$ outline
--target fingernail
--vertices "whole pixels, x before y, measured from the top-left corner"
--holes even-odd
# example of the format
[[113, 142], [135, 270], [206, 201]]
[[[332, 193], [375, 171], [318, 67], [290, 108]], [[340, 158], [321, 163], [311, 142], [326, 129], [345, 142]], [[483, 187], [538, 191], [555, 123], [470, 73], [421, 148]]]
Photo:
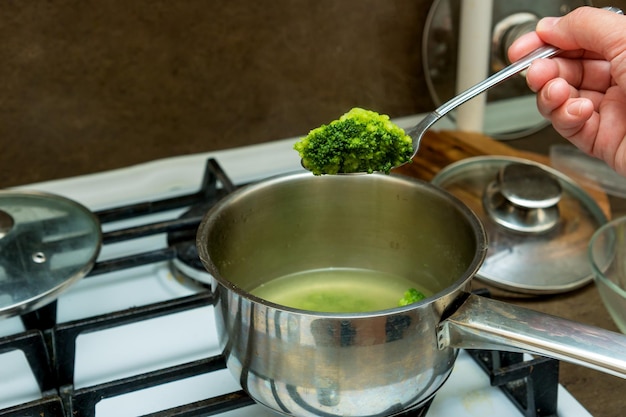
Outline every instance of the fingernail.
[[536, 27], [536, 31], [542, 31], [549, 30], [555, 26], [561, 18], [559, 17], [543, 17], [545, 18], [540, 19]]
[[582, 102], [579, 100], [577, 100], [567, 105], [566, 109], [567, 113], [573, 116], [578, 116], [581, 114]]
[[548, 100], [550, 100], [551, 96], [551, 90], [553, 87], [555, 83], [554, 82], [550, 82], [547, 87], [547, 88], [544, 89], [544, 98]]

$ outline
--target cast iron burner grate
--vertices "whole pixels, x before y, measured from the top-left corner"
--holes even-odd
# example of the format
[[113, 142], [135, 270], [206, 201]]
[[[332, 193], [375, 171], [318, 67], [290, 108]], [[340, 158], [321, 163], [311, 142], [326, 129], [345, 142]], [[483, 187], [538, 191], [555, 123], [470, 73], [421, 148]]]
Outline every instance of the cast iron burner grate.
[[[33, 312], [20, 316], [26, 331], [0, 338], [0, 354], [15, 350], [23, 352], [42, 393], [40, 399], [0, 410], [0, 417], [44, 416], [49, 417], [95, 417], [97, 403], [102, 400], [175, 381], [224, 369], [226, 364], [223, 356], [219, 355], [83, 388], [74, 388], [74, 373], [77, 337], [81, 334], [103, 330], [214, 304], [214, 300], [208, 291], [202, 291], [189, 296], [64, 323], [56, 323], [57, 301], [53, 302]], [[174, 259], [194, 245], [195, 233], [205, 209], [236, 188], [214, 159], [208, 159], [201, 189], [195, 193], [174, 198], [140, 203], [96, 212], [102, 224], [186, 207], [203, 206], [199, 213], [191, 210], [188, 215], [169, 221], [149, 224], [103, 233], [103, 245], [164, 233], [170, 235], [168, 247], [144, 253], [98, 262], [86, 278], [135, 267]], [[558, 361], [547, 359], [524, 361], [522, 357], [503, 352], [470, 352], [489, 374], [493, 385], [500, 385], [527, 417], [534, 416], [540, 417], [553, 415], [556, 411], [556, 394], [558, 386]], [[242, 390], [150, 414], [143, 417], [188, 417], [211, 416], [254, 404]], [[406, 411], [397, 417], [424, 417], [430, 406], [429, 402], [419, 409]], [[189, 235], [194, 237], [190, 244]]]
[[525, 360], [523, 353], [492, 351], [467, 350], [471, 357], [477, 362], [490, 378], [491, 385], [500, 387], [507, 397], [515, 404], [525, 417], [539, 417], [556, 416], [557, 409], [558, 391], [559, 361], [551, 358], [541, 357]]

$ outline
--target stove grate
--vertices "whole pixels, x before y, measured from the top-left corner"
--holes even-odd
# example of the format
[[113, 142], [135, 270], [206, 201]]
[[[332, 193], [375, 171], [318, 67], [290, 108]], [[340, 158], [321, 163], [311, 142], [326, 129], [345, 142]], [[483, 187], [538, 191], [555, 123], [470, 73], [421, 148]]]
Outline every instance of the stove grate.
[[528, 360], [524, 359], [524, 354], [515, 352], [467, 350], [470, 355], [488, 375], [492, 386], [498, 386], [526, 417], [544, 417], [555, 416], [557, 411], [559, 366], [559, 361], [551, 358], [539, 357]]
[[[201, 292], [193, 295], [65, 323], [57, 323], [57, 301], [53, 302], [34, 311], [19, 316], [27, 330], [19, 334], [0, 338], [0, 354], [17, 349], [23, 352], [42, 393], [42, 398], [25, 404], [0, 410], [0, 416], [14, 417], [28, 415], [65, 416], [95, 416], [95, 404], [104, 398], [141, 389], [147, 382], [156, 386], [172, 380], [185, 378], [185, 373], [200, 374], [224, 368], [222, 357], [204, 359], [187, 364], [97, 386], [74, 390], [73, 384], [77, 337], [82, 334], [158, 317], [213, 304], [213, 296], [207, 292]], [[208, 159], [200, 191], [190, 194], [162, 200], [139, 203], [95, 212], [102, 224], [139, 217], [200, 204], [214, 204], [235, 188], [215, 159]], [[201, 216], [142, 225], [103, 233], [103, 245], [159, 234], [189, 229], [195, 230], [201, 221]], [[85, 279], [112, 272], [173, 259], [177, 255], [175, 246], [97, 262]], [[232, 400], [201, 402], [196, 408], [215, 408], [215, 404], [223, 404], [227, 407], [233, 407], [232, 402], [239, 404], [244, 403], [233, 395]], [[178, 412], [166, 415], [190, 415]]]
[[4, 410], [0, 410], [0, 416], [15, 417], [35, 416], [58, 417], [65, 417], [63, 406], [61, 399], [59, 396], [54, 395], [49, 397], [43, 397], [42, 399], [11, 407]]
[[[236, 187], [215, 159], [209, 158], [206, 164], [203, 178], [198, 192], [186, 195], [154, 201], [143, 202], [112, 208], [101, 210], [96, 213], [100, 221], [104, 223], [128, 219], [194, 205], [200, 202], [205, 202], [213, 200], [235, 190]], [[218, 184], [221, 184], [221, 188], [218, 188]]]
[[[179, 380], [226, 368], [223, 355], [219, 355], [158, 370], [89, 387], [74, 390], [70, 385], [61, 390], [66, 391], [62, 397], [69, 399], [71, 403], [69, 408], [74, 411], [71, 416], [94, 417], [97, 403], [103, 399], [125, 394]], [[221, 398], [197, 402], [193, 404], [159, 412], [153, 415], [177, 416], [182, 415], [196, 415], [189, 412], [201, 412], [206, 416], [206, 407], [215, 408], [215, 404], [221, 404], [225, 407], [231, 407], [247, 405], [236, 396], [225, 396]], [[184, 410], [185, 414], [178, 414]]]

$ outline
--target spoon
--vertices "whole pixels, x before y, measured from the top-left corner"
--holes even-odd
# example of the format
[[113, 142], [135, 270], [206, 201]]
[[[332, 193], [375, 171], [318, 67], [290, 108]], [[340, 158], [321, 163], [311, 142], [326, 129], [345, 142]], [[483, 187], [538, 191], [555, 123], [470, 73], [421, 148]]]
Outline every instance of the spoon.
[[[550, 58], [562, 52], [562, 50], [552, 45], [545, 45], [535, 50], [524, 57], [457, 95], [428, 114], [416, 125], [406, 130], [406, 134], [412, 139], [412, 143], [413, 153], [410, 160], [414, 159], [418, 152], [422, 138], [428, 129], [451, 111], [489, 89], [525, 70], [536, 60]], [[609, 6], [602, 9], [621, 15], [625, 14], [618, 8]], [[304, 163], [304, 159], [300, 161], [303, 168], [308, 169]]]
[[[427, 115], [416, 125], [406, 132], [412, 138], [413, 150], [412, 158], [416, 156], [423, 136], [429, 128], [444, 116], [466, 102], [493, 87], [528, 68], [534, 60], [541, 59], [550, 58], [562, 52], [560, 49], [550, 45], [546, 45], [535, 50], [519, 60], [503, 69], [477, 84], [460, 93]], [[614, 7], [604, 7], [603, 9], [619, 14], [623, 14], [621, 9]]]

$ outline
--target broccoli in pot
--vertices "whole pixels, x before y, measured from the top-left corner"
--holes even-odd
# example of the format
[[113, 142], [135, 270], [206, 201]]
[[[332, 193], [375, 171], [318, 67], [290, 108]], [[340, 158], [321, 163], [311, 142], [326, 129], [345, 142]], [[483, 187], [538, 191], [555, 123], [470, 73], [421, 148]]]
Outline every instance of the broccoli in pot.
[[398, 301], [398, 306], [405, 306], [419, 301], [427, 297], [424, 294], [417, 290], [413, 288], [410, 288], [404, 293], [402, 298]]

